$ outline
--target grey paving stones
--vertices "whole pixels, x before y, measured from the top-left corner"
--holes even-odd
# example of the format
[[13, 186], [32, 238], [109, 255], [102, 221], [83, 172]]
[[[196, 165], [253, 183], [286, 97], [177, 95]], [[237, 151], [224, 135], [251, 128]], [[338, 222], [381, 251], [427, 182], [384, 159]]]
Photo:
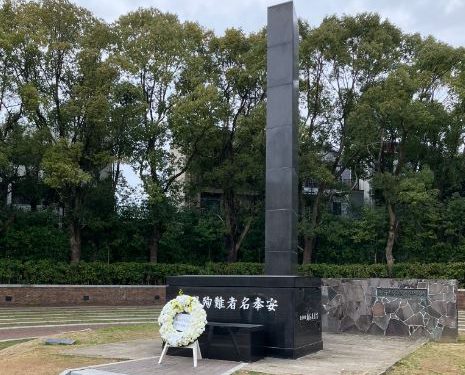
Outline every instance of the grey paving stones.
[[[168, 356], [162, 365], [157, 365], [157, 357], [147, 358], [95, 366], [76, 370], [68, 370], [62, 373], [68, 375], [176, 375], [180, 374], [185, 375], [220, 375], [231, 374], [240, 369], [270, 374], [317, 375], [323, 374], [328, 375], [353, 374], [376, 375], [382, 373], [396, 362], [416, 349], [426, 341], [421, 334], [419, 340], [413, 340], [395, 337], [375, 337], [364, 335], [330, 334], [325, 333], [324, 338], [325, 345], [322, 351], [302, 357], [297, 360], [289, 360], [274, 358], [267, 358], [251, 364], [241, 364], [229, 361], [200, 360], [197, 369], [192, 368], [192, 358]], [[120, 348], [127, 352], [132, 351], [132, 347], [137, 346], [143, 354], [152, 351], [152, 355], [156, 356], [160, 354], [161, 345], [154, 346], [153, 340], [148, 340], [146, 349], [142, 340], [138, 340], [136, 346], [132, 341], [124, 343], [128, 348]], [[113, 357], [115, 348], [106, 345], [94, 345], [93, 350], [99, 357], [104, 356]], [[85, 356], [93, 356], [89, 351]]]
[[388, 301], [384, 303], [385, 311], [387, 313], [394, 313], [399, 309], [400, 305], [400, 300], [398, 299], [392, 301]]
[[61, 374], [64, 375], [162, 375], [192, 375], [222, 375], [227, 373], [231, 374], [245, 365], [236, 362], [228, 361], [223, 361], [203, 359], [199, 361], [197, 369], [192, 367], [192, 358], [167, 356], [162, 364], [157, 364], [157, 358], [148, 358], [109, 364], [92, 368], [72, 370]]
[[384, 329], [381, 329], [376, 323], [372, 323], [368, 330], [365, 332], [372, 335], [380, 335], [384, 336]]
[[347, 316], [345, 316], [341, 321], [340, 326], [340, 330], [346, 332], [353, 329], [355, 327], [355, 323], [353, 319], [351, 317]]
[[385, 333], [386, 336], [409, 336], [410, 334], [409, 330], [409, 326], [403, 322], [399, 320], [394, 319], [390, 319], [387, 327]]
[[161, 352], [162, 344], [161, 339], [157, 338], [152, 339], [140, 339], [123, 342], [104, 344], [66, 349], [59, 354], [65, 355], [91, 357], [108, 358], [123, 360], [130, 360], [150, 357]]
[[330, 375], [353, 374], [378, 375], [383, 373], [396, 362], [419, 347], [424, 341], [417, 341], [395, 337], [371, 337], [367, 335], [324, 334], [324, 347], [322, 351], [303, 357], [296, 361], [288, 361], [270, 358], [246, 366], [243, 370], [254, 371], [261, 373], [280, 375], [284, 374], [301, 375]]
[[94, 369], [85, 369], [83, 370], [73, 371], [66, 375], [121, 375], [123, 374], [111, 372], [98, 370]]
[[399, 307], [399, 308], [396, 312], [397, 317], [402, 321], [405, 321], [411, 318], [414, 314], [413, 310], [409, 304], [404, 305], [406, 306]]
[[359, 319], [357, 320], [356, 325], [359, 331], [365, 332], [370, 328], [372, 321], [372, 317], [369, 315], [361, 315]]
[[416, 313], [416, 314], [410, 316], [409, 318], [405, 319], [405, 323], [410, 326], [424, 326], [425, 324], [424, 315], [420, 313]]

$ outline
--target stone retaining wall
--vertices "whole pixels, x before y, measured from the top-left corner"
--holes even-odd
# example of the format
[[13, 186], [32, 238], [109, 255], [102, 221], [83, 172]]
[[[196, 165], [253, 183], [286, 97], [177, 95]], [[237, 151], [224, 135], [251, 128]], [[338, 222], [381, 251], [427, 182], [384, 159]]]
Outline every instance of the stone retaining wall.
[[71, 285], [0, 285], [0, 307], [15, 306], [55, 306], [78, 305], [150, 305], [164, 303], [166, 286], [111, 285], [107, 286]]
[[378, 335], [395, 336], [425, 337], [437, 340], [455, 340], [458, 334], [457, 293], [457, 280], [403, 280], [374, 278], [372, 279], [323, 279], [322, 294], [322, 322], [324, 331], [335, 332], [365, 333]]
[[459, 289], [457, 295], [457, 304], [458, 310], [460, 310], [464, 311], [465, 309], [465, 289]]

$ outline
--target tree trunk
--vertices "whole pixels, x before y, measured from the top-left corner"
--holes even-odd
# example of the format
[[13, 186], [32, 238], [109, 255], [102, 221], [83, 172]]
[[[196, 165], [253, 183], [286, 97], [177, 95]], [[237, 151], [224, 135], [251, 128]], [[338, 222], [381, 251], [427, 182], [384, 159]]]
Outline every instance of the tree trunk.
[[112, 183], [112, 187], [113, 207], [113, 212], [115, 212], [116, 214], [117, 208], [117, 201], [116, 196], [117, 188], [121, 172], [120, 171], [120, 166], [121, 162], [120, 160], [120, 156], [118, 155], [116, 163], [116, 169], [113, 164]]
[[81, 251], [81, 229], [80, 225], [79, 220], [72, 218], [69, 224], [70, 248], [70, 257], [71, 263], [77, 263], [80, 261]]
[[158, 261], [158, 257], [159, 243], [161, 236], [160, 228], [159, 228], [158, 224], [154, 224], [151, 236], [149, 240], [149, 262], [152, 263], [157, 263]]
[[303, 259], [302, 263], [305, 264], [311, 263], [312, 256], [315, 240], [315, 236], [311, 235], [313, 236], [305, 236], [304, 239], [304, 244]]
[[236, 244], [236, 243], [234, 239], [231, 235], [232, 234], [227, 234], [226, 237], [226, 246], [228, 250], [227, 262], [229, 263], [233, 263], [237, 261]]
[[68, 229], [69, 233], [70, 253], [70, 259], [71, 263], [76, 263], [80, 261], [81, 253], [81, 219], [80, 221], [81, 213], [82, 201], [81, 192], [78, 190], [76, 190], [73, 197], [70, 205], [68, 205], [67, 216], [68, 214]]
[[[9, 182], [5, 181], [0, 181], [0, 206], [2, 209], [6, 209], [8, 204], [8, 196], [9, 192], [8, 185], [9, 187]], [[5, 177], [0, 177], [0, 180], [3, 180], [4, 178]]]
[[226, 247], [228, 251], [227, 260], [228, 263], [232, 263], [237, 261], [237, 250], [236, 252], [239, 237], [238, 232], [237, 218], [235, 196], [234, 192], [230, 190], [225, 190], [223, 197], [223, 201], [225, 216], [225, 221], [227, 228], [227, 233], [225, 237], [225, 241]]
[[10, 212], [8, 218], [4, 221], [6, 222], [0, 222], [0, 235], [5, 235], [5, 234], [9, 229], [13, 223], [14, 223], [16, 218], [16, 215], [13, 210], [13, 212]]
[[393, 248], [397, 230], [398, 225], [394, 205], [388, 201], [387, 205], [389, 217], [389, 225], [388, 236], [385, 250], [387, 266], [389, 275], [391, 276], [394, 262], [393, 252]]
[[227, 258], [228, 263], [232, 263], [237, 261], [238, 257], [238, 253], [242, 244], [242, 243], [249, 231], [252, 223], [252, 217], [250, 217], [247, 222], [239, 237], [233, 237], [229, 233], [226, 238], [226, 247], [228, 250], [228, 260]]
[[304, 236], [304, 244], [303, 259], [302, 263], [304, 264], [311, 263], [315, 245], [316, 239], [315, 231], [319, 223], [320, 213], [320, 204], [323, 192], [324, 186], [319, 186], [315, 199], [313, 203], [312, 208], [310, 227], [310, 234]]
[[30, 203], [31, 208], [31, 212], [37, 212], [37, 209], [38, 201], [34, 195], [33, 199], [32, 197]]

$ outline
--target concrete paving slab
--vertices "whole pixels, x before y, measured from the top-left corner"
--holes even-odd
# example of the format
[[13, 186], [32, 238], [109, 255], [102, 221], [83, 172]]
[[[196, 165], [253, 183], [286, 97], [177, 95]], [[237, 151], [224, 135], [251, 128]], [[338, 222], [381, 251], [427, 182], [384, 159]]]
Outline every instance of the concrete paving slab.
[[86, 369], [84, 370], [80, 370], [72, 371], [67, 375], [120, 375], [120, 374], [112, 372], [96, 370], [97, 369]]
[[193, 368], [192, 358], [166, 356], [162, 364], [158, 364], [158, 357], [147, 358], [122, 362], [111, 364], [95, 366], [91, 368], [68, 370], [64, 371], [60, 375], [155, 375], [159, 374], [168, 375], [229, 375], [245, 366], [245, 364], [235, 362], [204, 359], [199, 361], [197, 368]]
[[426, 342], [426, 338], [416, 341], [405, 338], [347, 334], [331, 334], [325, 333], [323, 337], [324, 347], [322, 351], [294, 360], [286, 360], [274, 358], [268, 358], [246, 366], [246, 370], [262, 372], [269, 374], [310, 375], [316, 374], [335, 375], [380, 375], [401, 359], [417, 349]]
[[[198, 368], [194, 369], [192, 365], [192, 358], [167, 356], [161, 365], [156, 364], [161, 350], [161, 343], [159, 339], [145, 340], [136, 340], [120, 343], [100, 345], [62, 351], [66, 354], [90, 356], [118, 359], [133, 359], [129, 361], [90, 367], [95, 370], [111, 372], [121, 375], [171, 375], [180, 374], [184, 375], [195, 374], [215, 375], [230, 374], [240, 368], [247, 370], [270, 374], [305, 375], [378, 375], [383, 373], [395, 363], [421, 346], [426, 340], [413, 341], [405, 338], [384, 337], [363, 335], [345, 334], [323, 334], [324, 350], [295, 360], [288, 360], [273, 358], [267, 358], [251, 364], [243, 364], [236, 362], [208, 360], [200, 360]], [[148, 358], [140, 358], [148, 354], [156, 357]], [[88, 375], [85, 373], [73, 373], [73, 375]]]
[[108, 344], [104, 344], [79, 348], [67, 349], [60, 352], [62, 354], [66, 355], [105, 358], [127, 360], [145, 358], [155, 356], [161, 354], [162, 346], [161, 339], [140, 339], [122, 342]]

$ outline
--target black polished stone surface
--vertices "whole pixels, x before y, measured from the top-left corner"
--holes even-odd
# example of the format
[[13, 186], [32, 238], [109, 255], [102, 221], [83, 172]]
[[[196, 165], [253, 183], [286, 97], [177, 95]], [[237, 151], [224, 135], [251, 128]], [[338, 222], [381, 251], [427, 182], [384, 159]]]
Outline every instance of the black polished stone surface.
[[[295, 358], [322, 349], [321, 324], [321, 280], [317, 278], [309, 278], [294, 276], [180, 276], [167, 278], [167, 300], [175, 298], [181, 290], [185, 294], [199, 297], [207, 312], [207, 320], [212, 322], [256, 324], [265, 326], [265, 355], [288, 358]], [[236, 301], [233, 309], [229, 301]]]
[[266, 199], [265, 234], [265, 269], [267, 275], [292, 275], [296, 273], [297, 257], [298, 187], [298, 152], [298, 123], [299, 119], [298, 102], [298, 28], [297, 19], [292, 1], [268, 7], [267, 40], [267, 109], [266, 132]]
[[265, 333], [263, 325], [241, 324], [237, 324], [213, 322], [209, 322], [204, 333], [199, 340], [204, 358], [218, 359], [249, 362], [254, 362], [264, 357]]
[[262, 287], [277, 288], [300, 287], [321, 287], [321, 279], [317, 278], [297, 276], [292, 276], [276, 275], [272, 276], [266, 275], [186, 275], [182, 276], [167, 277], [167, 284], [171, 286], [180, 286], [184, 285], [188, 282], [190, 286], [209, 286], [214, 285], [217, 287], [229, 286], [230, 287]]
[[[233, 323], [209, 322], [203, 334], [198, 339], [203, 358], [247, 362], [253, 362], [263, 358], [265, 354], [265, 348], [264, 344], [265, 336], [264, 325]], [[167, 355], [192, 356], [192, 350], [181, 348], [169, 348]]]

